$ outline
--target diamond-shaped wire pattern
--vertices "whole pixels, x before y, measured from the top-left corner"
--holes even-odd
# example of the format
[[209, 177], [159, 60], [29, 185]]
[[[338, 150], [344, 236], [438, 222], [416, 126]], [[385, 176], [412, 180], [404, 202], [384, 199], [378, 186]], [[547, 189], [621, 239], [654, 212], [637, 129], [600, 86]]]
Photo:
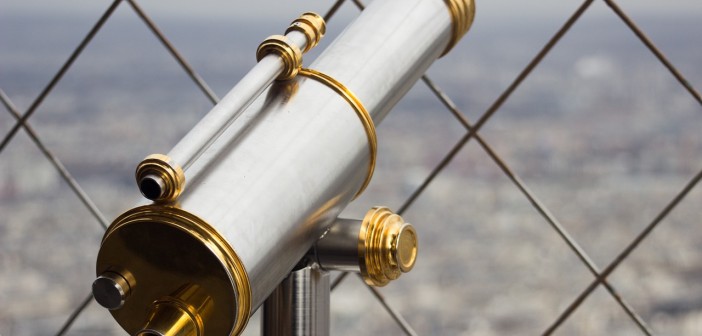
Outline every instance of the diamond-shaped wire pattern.
[[[465, 114], [437, 84], [426, 75], [422, 77], [422, 81], [439, 102], [465, 130], [464, 134], [437, 163], [431, 171], [422, 173], [421, 179], [415, 178], [412, 191], [399, 208], [399, 214], [407, 213], [445, 171], [472, 139], [540, 216], [543, 220], [568, 247], [594, 279], [568, 304], [556, 309], [562, 309], [543, 330], [543, 334], [551, 334], [561, 326], [597, 288], [605, 289], [642, 334], [650, 335], [654, 333], [645, 320], [627, 301], [636, 297], [624, 297], [610, 281], [610, 276], [668, 216], [696, 186], [702, 177], [702, 171], [696, 173], [668, 202], [659, 205], [661, 210], [636, 236], [627, 241], [619, 241], [621, 251], [605, 265], [598, 266], [573, 236], [517, 173], [499, 154], [499, 150], [479, 133], [494, 114], [500, 111], [513, 94], [522, 87], [532, 73], [559, 42], [592, 6], [595, 0], [585, 0], [565, 21], [548, 41], [478, 119], [472, 124]], [[60, 160], [31, 125], [30, 119], [58, 84], [123, 1], [114, 0], [58, 71], [25, 111], [20, 111], [6, 93], [0, 87], [0, 100], [16, 122], [4, 135], [0, 147], [0, 153], [10, 145], [17, 132], [24, 131], [68, 185], [70, 189], [104, 229], [109, 221]], [[614, 0], [601, 0], [625, 25], [700, 106], [702, 101], [699, 93]], [[146, 25], [210, 102], [215, 103], [219, 100], [214, 92], [135, 0], [127, 0], [129, 7]], [[370, 288], [378, 301], [407, 335], [416, 335], [407, 319], [385, 299], [378, 289]], [[59, 335], [67, 333], [73, 323], [91, 302], [91, 296], [86, 296], [58, 331]], [[336, 0], [324, 16], [328, 20], [344, 6], [345, 0]], [[334, 289], [349, 277], [342, 273], [332, 284]], [[363, 3], [358, 0], [352, 0], [354, 5], [362, 11]], [[465, 304], [470, 306], [470, 298], [465, 298]], [[0, 308], [0, 323], [4, 318]]]

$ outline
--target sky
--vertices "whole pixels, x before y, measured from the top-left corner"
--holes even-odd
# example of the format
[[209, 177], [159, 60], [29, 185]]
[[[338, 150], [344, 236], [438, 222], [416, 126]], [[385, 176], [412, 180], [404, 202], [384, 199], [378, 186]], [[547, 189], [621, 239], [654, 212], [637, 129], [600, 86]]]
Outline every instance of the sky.
[[[243, 19], [261, 17], [282, 17], [287, 18], [295, 15], [302, 11], [311, 11], [324, 12], [334, 0], [258, 0], [254, 1], [200, 0], [138, 0], [139, 4], [150, 12], [156, 11], [161, 15], [169, 17], [199, 17]], [[556, 16], [563, 16], [564, 12], [572, 11], [581, 4], [582, 0], [544, 0], [540, 1], [510, 0], [480, 0], [476, 2], [478, 15], [489, 20], [499, 20], [519, 16], [543, 17]], [[49, 13], [57, 15], [80, 14], [95, 15], [109, 6], [110, 0], [3, 0], [0, 4], [0, 14], [11, 15], [29, 12]], [[702, 0], [616, 0], [620, 6], [633, 15], [675, 15], [695, 13], [702, 13]], [[594, 11], [602, 13], [607, 11], [605, 5], [596, 3]]]

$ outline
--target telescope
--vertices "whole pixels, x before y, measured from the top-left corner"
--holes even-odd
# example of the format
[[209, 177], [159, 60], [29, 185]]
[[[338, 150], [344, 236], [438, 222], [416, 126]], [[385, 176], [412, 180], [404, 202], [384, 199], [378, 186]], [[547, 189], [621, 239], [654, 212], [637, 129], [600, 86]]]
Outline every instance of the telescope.
[[[328, 334], [324, 313], [329, 291], [328, 270], [358, 271], [368, 285], [382, 286], [411, 270], [417, 257], [418, 236], [413, 226], [386, 207], [373, 207], [361, 220], [337, 218], [343, 209], [365, 190], [374, 172], [377, 149], [376, 127], [435, 60], [449, 52], [471, 26], [475, 9], [473, 0], [375, 0], [308, 66], [303, 66], [302, 55], [317, 45], [325, 32], [325, 20], [315, 13], [306, 13], [295, 19], [283, 35], [274, 35], [263, 41], [256, 52], [258, 63], [169, 153], [148, 155], [136, 168], [136, 182], [145, 200], [116, 218], [105, 232], [97, 258], [93, 296], [130, 335], [151, 336], [240, 335], [254, 311], [264, 305], [264, 334]], [[314, 322], [293, 315], [302, 306], [322, 313]], [[307, 287], [306, 295], [285, 303], [290, 293]]]

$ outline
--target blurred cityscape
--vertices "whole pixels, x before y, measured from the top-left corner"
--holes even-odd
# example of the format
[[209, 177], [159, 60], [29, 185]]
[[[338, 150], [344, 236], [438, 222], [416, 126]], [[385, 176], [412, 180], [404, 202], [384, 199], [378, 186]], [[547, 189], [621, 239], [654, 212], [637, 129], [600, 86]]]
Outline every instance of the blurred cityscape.
[[[544, 203], [600, 269], [604, 269], [666, 205], [702, 167], [702, 108], [616, 17], [582, 19], [479, 133]], [[402, 217], [416, 225], [421, 245], [416, 269], [380, 291], [421, 335], [540, 335], [595, 278], [479, 145], [472, 140]], [[111, 221], [139, 198], [132, 176], [135, 165], [148, 154], [167, 151], [212, 106], [139, 20], [126, 14], [112, 18], [28, 122]], [[23, 130], [0, 153], [0, 336], [53, 335], [89, 292], [102, 229]], [[699, 228], [702, 191], [698, 185], [608, 279], [658, 335], [702, 335], [702, 232]], [[370, 206], [381, 204], [397, 209], [466, 131], [420, 82], [379, 127], [379, 161], [374, 180], [365, 194], [345, 211], [346, 216], [361, 217]], [[559, 24], [534, 22], [526, 27], [492, 24], [467, 37], [452, 54], [438, 61], [429, 73], [474, 123], [555, 31]], [[8, 17], [0, 15], [0, 39], [0, 85], [22, 112], [26, 110], [95, 18]], [[260, 40], [274, 31], [246, 38], [237, 35], [214, 44], [196, 34], [206, 30], [246, 31], [235, 22], [166, 21], [167, 34], [221, 97], [254, 62], [253, 51]], [[397, 326], [359, 280], [350, 276], [332, 295], [332, 335], [402, 334]], [[642, 23], [693, 85], [702, 87], [700, 20], [692, 15], [669, 20], [643, 17]], [[641, 335], [640, 331], [608, 293], [600, 287], [555, 334], [564, 335]], [[124, 335], [106, 310], [92, 303], [68, 335]], [[3, 137], [15, 122], [11, 115], [0, 110], [0, 133]], [[257, 321], [254, 317], [246, 334], [258, 335]]]

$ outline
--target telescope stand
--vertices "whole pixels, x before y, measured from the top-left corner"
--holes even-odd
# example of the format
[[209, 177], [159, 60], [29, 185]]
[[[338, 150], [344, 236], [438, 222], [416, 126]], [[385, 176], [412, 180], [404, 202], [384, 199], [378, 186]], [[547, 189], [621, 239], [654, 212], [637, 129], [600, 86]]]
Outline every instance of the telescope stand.
[[261, 329], [261, 334], [265, 336], [275, 336], [329, 335], [330, 331], [330, 279], [329, 272], [322, 270], [314, 263], [306, 263], [304, 267], [293, 270], [278, 286], [264, 302]]
[[411, 270], [416, 260], [417, 246], [416, 232], [411, 224], [405, 223], [401, 217], [384, 207], [374, 207], [367, 212], [363, 220], [344, 219], [338, 218], [294, 269], [264, 301], [261, 334], [265, 336], [281, 335], [286, 336], [321, 335], [330, 335], [330, 289], [329, 270], [359, 272], [367, 284], [375, 286], [382, 286]]
[[[129, 334], [140, 336], [241, 335], [254, 309], [264, 304], [263, 335], [329, 335], [329, 276], [326, 271], [358, 272], [368, 286], [383, 286], [413, 269], [417, 255], [417, 231], [399, 215], [380, 205], [369, 210], [362, 220], [337, 218], [344, 208], [365, 190], [374, 172], [378, 147], [375, 127], [436, 59], [449, 51], [468, 30], [474, 18], [474, 0], [382, 0], [369, 5], [308, 68], [302, 68], [302, 53], [318, 42], [326, 27], [321, 16], [309, 12], [292, 22], [285, 35], [271, 36], [260, 45], [256, 56], [261, 62], [167, 154], [151, 154], [137, 166], [135, 176], [142, 194], [154, 203], [142, 203], [117, 217], [104, 233], [97, 259], [93, 296]], [[298, 262], [311, 250], [310, 262]], [[288, 274], [294, 264], [303, 266]], [[273, 78], [281, 79], [278, 84], [270, 85]]]

